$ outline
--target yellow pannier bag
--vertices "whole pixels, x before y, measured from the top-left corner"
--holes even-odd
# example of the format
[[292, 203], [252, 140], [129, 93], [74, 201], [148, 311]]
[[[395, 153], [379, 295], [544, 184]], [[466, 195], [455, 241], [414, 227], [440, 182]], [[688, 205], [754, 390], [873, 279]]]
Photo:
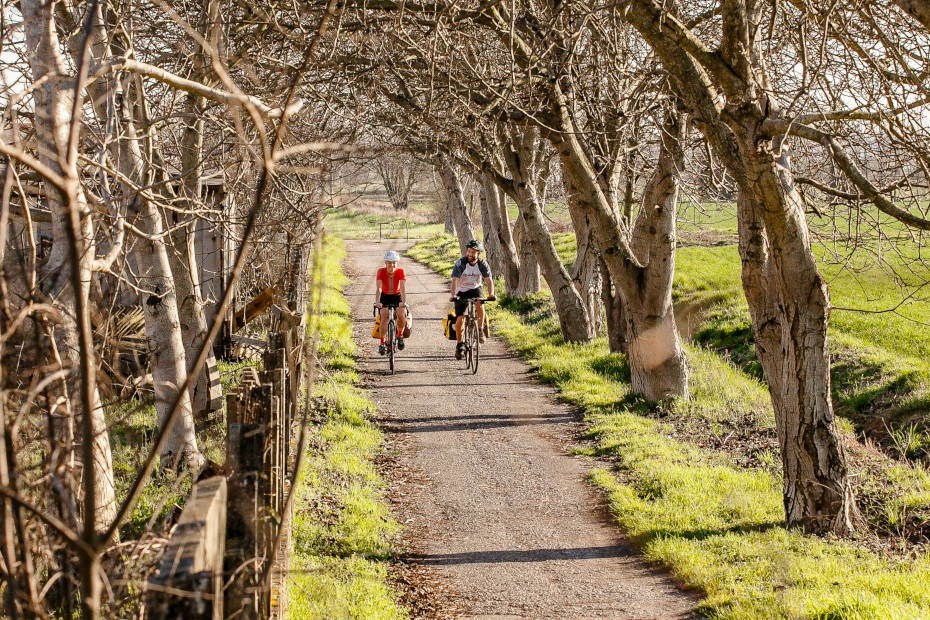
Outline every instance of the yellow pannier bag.
[[456, 340], [455, 325], [456, 319], [453, 308], [442, 321], [443, 329], [445, 337], [450, 340]]

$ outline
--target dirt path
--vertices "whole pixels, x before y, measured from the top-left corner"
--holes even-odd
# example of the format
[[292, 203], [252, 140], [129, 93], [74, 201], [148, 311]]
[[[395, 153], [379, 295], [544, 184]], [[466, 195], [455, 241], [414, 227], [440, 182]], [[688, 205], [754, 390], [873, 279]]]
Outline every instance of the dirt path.
[[[440, 320], [448, 308], [448, 281], [408, 258], [400, 262], [407, 275], [408, 300], [414, 313], [416, 333], [397, 360], [398, 373], [391, 377], [370, 335], [374, 275], [387, 244], [348, 241], [347, 273], [354, 279], [349, 291], [363, 376], [379, 409], [380, 422], [396, 447], [393, 466], [399, 487], [392, 495], [396, 518], [406, 526], [407, 562], [447, 586], [441, 608], [422, 611], [426, 615], [463, 615], [473, 617], [555, 617], [688, 618], [698, 600], [652, 569], [622, 543], [616, 527], [609, 522], [601, 497], [585, 483], [586, 464], [566, 454], [566, 443], [579, 429], [571, 410], [555, 401], [552, 390], [534, 382], [521, 361], [508, 353], [502, 342], [492, 337], [483, 348], [478, 375], [465, 374], [464, 363], [452, 359], [453, 345], [442, 337]], [[395, 244], [394, 249], [403, 250], [408, 244]]]

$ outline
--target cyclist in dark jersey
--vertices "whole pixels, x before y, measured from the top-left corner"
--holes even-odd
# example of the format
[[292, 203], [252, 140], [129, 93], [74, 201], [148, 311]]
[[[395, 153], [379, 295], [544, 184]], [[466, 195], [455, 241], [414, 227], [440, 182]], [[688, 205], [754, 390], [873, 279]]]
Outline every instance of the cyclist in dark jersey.
[[[467, 308], [467, 298], [481, 298], [482, 280], [488, 289], [488, 299], [495, 300], [493, 284], [490, 269], [486, 261], [480, 258], [480, 254], [484, 249], [478, 240], [471, 240], [466, 245], [466, 255], [458, 260], [455, 264], [451, 275], [451, 295], [455, 305], [456, 322], [455, 326], [457, 342], [455, 355], [456, 359], [461, 359], [463, 354], [462, 335], [463, 316]], [[484, 319], [484, 313], [481, 302], [476, 302], [475, 308], [479, 326], [479, 342], [485, 342], [486, 326]]]
[[376, 276], [376, 293], [375, 304], [380, 310], [380, 337], [379, 354], [384, 355], [386, 351], [385, 344], [385, 330], [388, 323], [388, 307], [393, 306], [397, 308], [396, 314], [397, 336], [397, 348], [403, 351], [405, 344], [402, 336], [406, 324], [405, 297], [405, 274], [403, 269], [397, 268], [399, 257], [397, 251], [389, 250], [384, 255], [385, 267], [378, 269]]

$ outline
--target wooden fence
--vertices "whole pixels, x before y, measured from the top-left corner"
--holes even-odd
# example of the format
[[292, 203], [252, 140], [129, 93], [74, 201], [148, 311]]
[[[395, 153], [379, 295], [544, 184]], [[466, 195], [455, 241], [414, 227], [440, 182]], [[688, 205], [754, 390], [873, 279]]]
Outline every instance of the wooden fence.
[[263, 360], [264, 370], [261, 374], [248, 368], [237, 390], [227, 395], [227, 455], [224, 475], [197, 481], [170, 538], [157, 574], [149, 580], [146, 601], [146, 618], [172, 618], [219, 619], [226, 618], [259, 619], [284, 617], [286, 605], [284, 576], [288, 559], [291, 513], [285, 506], [295, 467], [291, 446], [299, 387], [299, 327], [286, 320], [278, 322], [282, 330], [271, 335]]

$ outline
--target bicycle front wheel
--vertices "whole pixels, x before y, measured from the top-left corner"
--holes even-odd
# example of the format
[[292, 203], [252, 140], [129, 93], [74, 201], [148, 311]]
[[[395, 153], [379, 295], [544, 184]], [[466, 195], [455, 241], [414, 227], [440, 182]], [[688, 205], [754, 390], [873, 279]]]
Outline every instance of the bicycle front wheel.
[[474, 355], [476, 343], [476, 334], [474, 321], [469, 321], [466, 331], [467, 363], [467, 368], [472, 370], [474, 363]]
[[477, 373], [479, 357], [480, 343], [480, 330], [476, 321], [473, 336], [473, 352], [472, 369], [473, 375]]
[[387, 340], [389, 364], [391, 374], [395, 374], [395, 360], [396, 338], [396, 325], [393, 319], [388, 322], [388, 329]]

